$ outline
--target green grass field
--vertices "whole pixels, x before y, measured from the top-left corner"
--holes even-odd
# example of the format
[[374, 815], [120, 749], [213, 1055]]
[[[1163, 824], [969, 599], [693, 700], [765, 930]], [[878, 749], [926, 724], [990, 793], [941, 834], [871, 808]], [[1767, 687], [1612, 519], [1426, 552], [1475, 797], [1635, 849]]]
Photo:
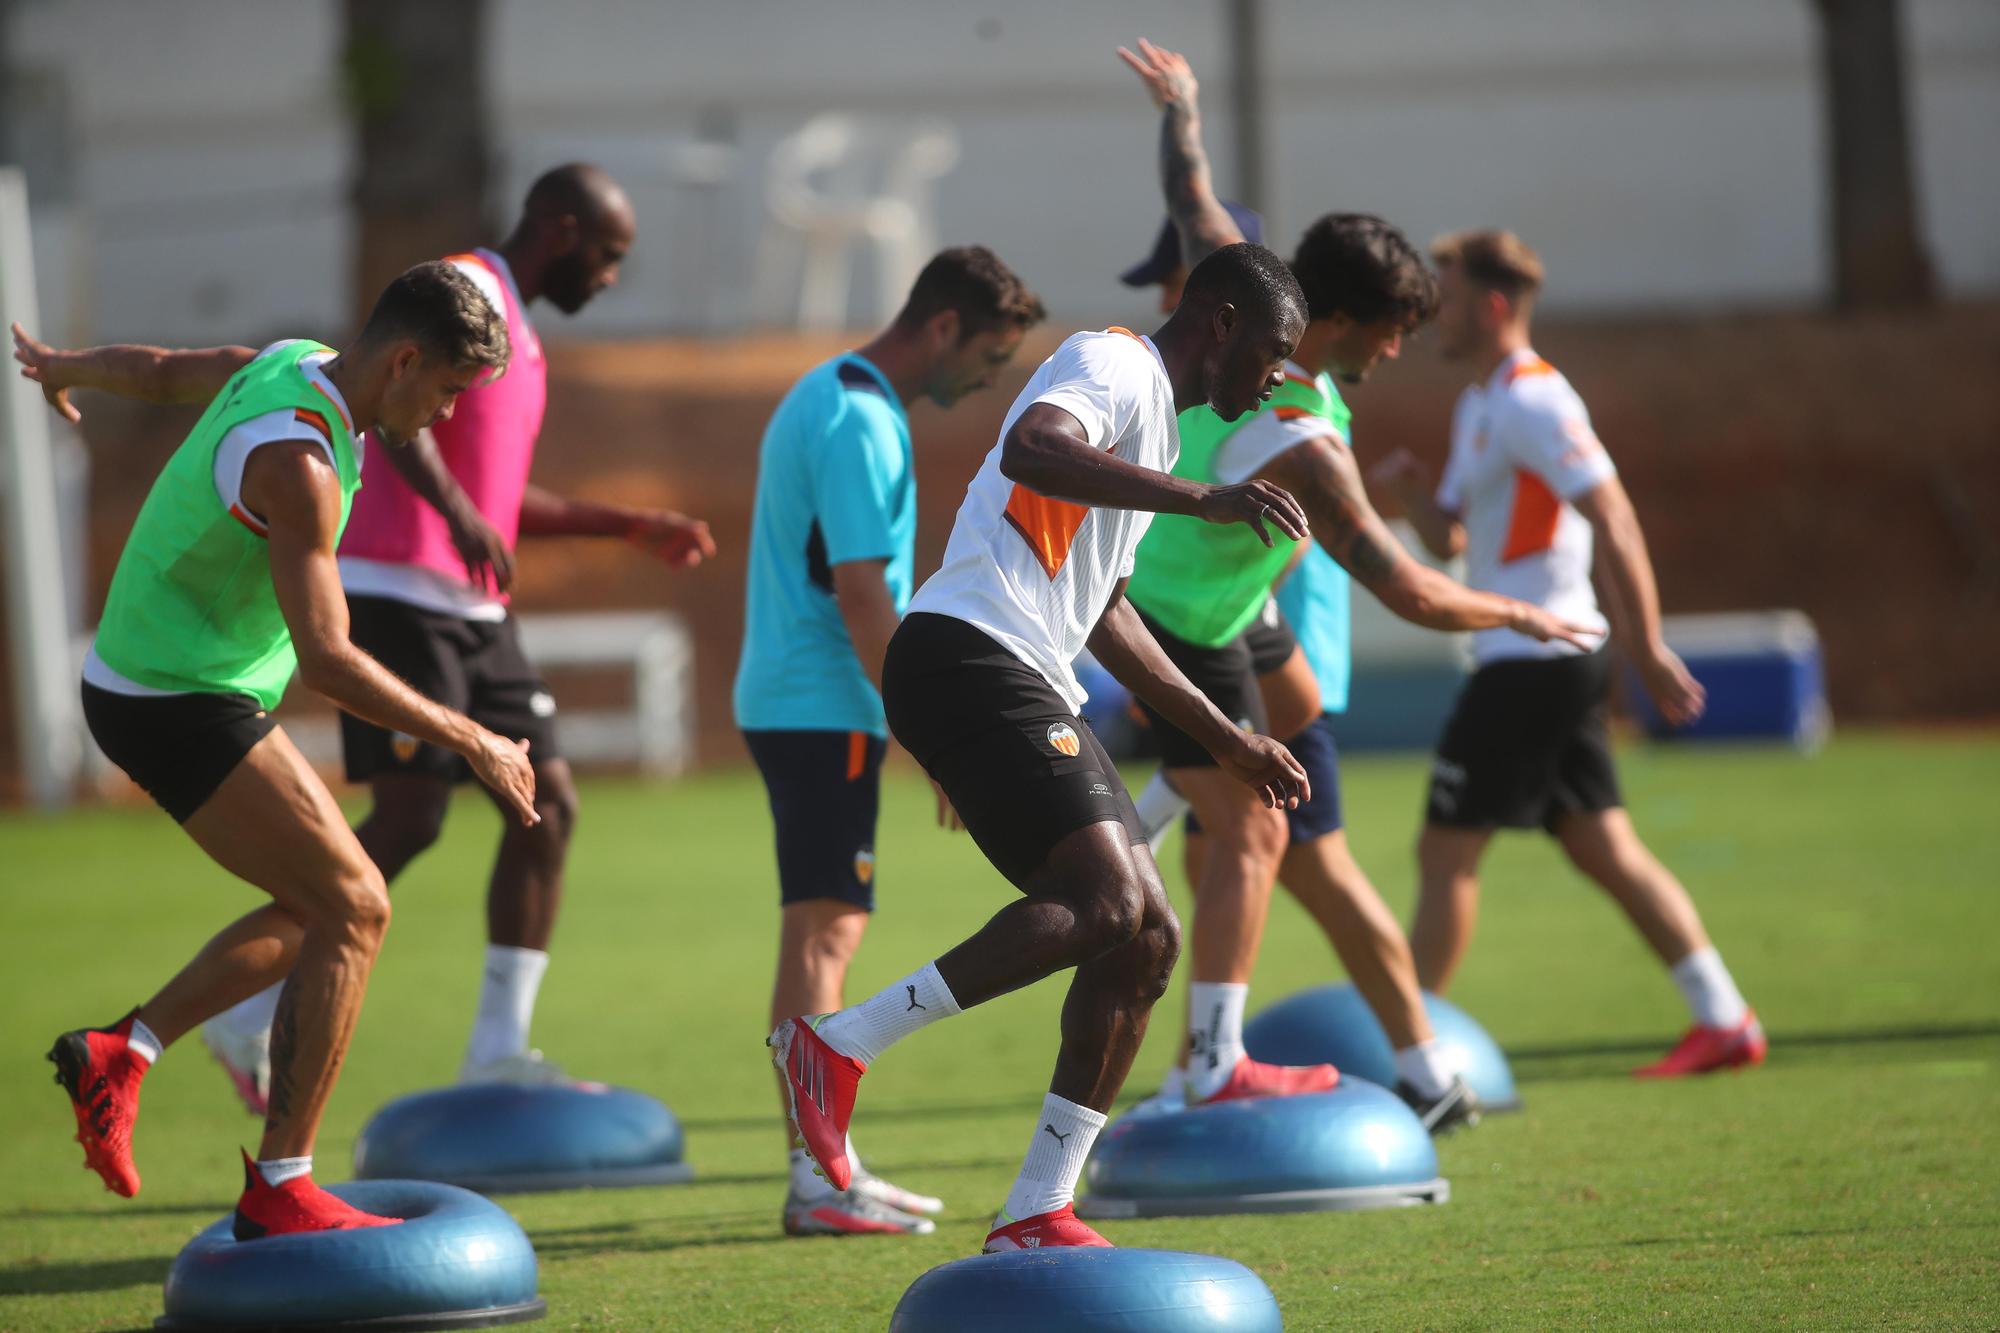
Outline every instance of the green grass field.
[[[1454, 996], [1510, 1049], [1528, 1107], [1441, 1145], [1449, 1205], [1390, 1212], [1108, 1223], [1118, 1244], [1217, 1251], [1252, 1265], [1276, 1291], [1291, 1328], [1990, 1328], [2000, 1322], [2000, 1175], [1991, 1158], [2000, 1093], [2000, 740], [1856, 736], [1809, 760], [1776, 750], [1628, 749], [1623, 771], [1639, 827], [1686, 880], [1772, 1038], [1771, 1062], [1756, 1073], [1671, 1085], [1639, 1085], [1624, 1072], [1676, 1036], [1684, 1018], [1672, 986], [1618, 917], [1534, 837], [1506, 839], [1491, 858], [1481, 936]], [[927, 1267], [975, 1251], [1024, 1149], [1052, 1057], [1060, 982], [1049, 982], [918, 1035], [886, 1057], [868, 1079], [854, 1133], [873, 1166], [952, 1205], [936, 1235], [919, 1240], [785, 1241], [778, 1230], [783, 1145], [761, 1039], [776, 914], [767, 819], [756, 777], [746, 772], [666, 787], [589, 784], [566, 907], [535, 1040], [573, 1070], [654, 1091], [683, 1115], [698, 1182], [667, 1189], [516, 1197], [506, 1202], [536, 1242], [551, 1327], [589, 1329], [881, 1329], [903, 1288]], [[41, 1055], [59, 1029], [116, 1018], [253, 896], [221, 878], [151, 809], [116, 808], [60, 818], [0, 817], [0, 1015], [6, 1070], [0, 1104], [0, 1330], [138, 1329], [160, 1313], [160, 1282], [176, 1249], [234, 1200], [237, 1150], [257, 1137], [196, 1038], [171, 1051], [149, 1080], [136, 1148], [146, 1187], [135, 1201], [113, 1199], [80, 1169], [68, 1111]], [[398, 885], [396, 921], [318, 1149], [321, 1179], [343, 1179], [363, 1119], [388, 1098], [453, 1076], [476, 993], [484, 873], [497, 823], [481, 799], [467, 798], [442, 843]], [[1009, 892], [967, 843], [932, 829], [928, 794], [906, 773], [888, 791], [880, 848], [880, 917], [853, 981], [861, 994], [962, 937]], [[1359, 858], [1402, 912], [1423, 769], [1416, 759], [1360, 759], [1349, 764], [1346, 795]], [[1300, 912], [1280, 902], [1251, 1006], [1336, 975], [1328, 950]], [[1173, 1023], [1159, 1023], [1126, 1095], [1147, 1091], [1168, 1059]]]

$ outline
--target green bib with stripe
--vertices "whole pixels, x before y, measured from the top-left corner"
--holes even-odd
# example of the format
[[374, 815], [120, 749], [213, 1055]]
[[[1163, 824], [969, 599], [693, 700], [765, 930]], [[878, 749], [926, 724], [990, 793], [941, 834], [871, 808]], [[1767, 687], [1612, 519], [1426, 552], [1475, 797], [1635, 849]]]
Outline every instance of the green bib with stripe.
[[[1161, 514], [1154, 519], [1138, 549], [1126, 596], [1135, 606], [1178, 638], [1201, 647], [1220, 647], [1248, 628], [1293, 557], [1298, 544], [1267, 521], [1274, 544], [1267, 548], [1247, 524], [1211, 524], [1194, 517]], [[1269, 401], [1232, 423], [1205, 406], [1190, 409], [1177, 418], [1181, 449], [1173, 475], [1205, 484], [1217, 484], [1217, 459], [1229, 436], [1261, 412], [1301, 413], [1327, 421], [1330, 429], [1345, 438], [1351, 413], [1324, 372], [1309, 383], [1288, 376]]]
[[250, 515], [231, 512], [217, 492], [214, 475], [217, 450], [233, 428], [273, 412], [292, 412], [329, 436], [342, 492], [341, 523], [343, 531], [360, 481], [355, 441], [336, 405], [312, 382], [300, 362], [331, 348], [301, 339], [256, 358], [232, 377], [158, 476], [135, 522], [115, 571], [95, 642], [97, 656], [114, 671], [137, 684], [166, 691], [246, 694], [267, 709], [276, 707], [296, 667], [296, 653], [272, 585], [267, 543]]

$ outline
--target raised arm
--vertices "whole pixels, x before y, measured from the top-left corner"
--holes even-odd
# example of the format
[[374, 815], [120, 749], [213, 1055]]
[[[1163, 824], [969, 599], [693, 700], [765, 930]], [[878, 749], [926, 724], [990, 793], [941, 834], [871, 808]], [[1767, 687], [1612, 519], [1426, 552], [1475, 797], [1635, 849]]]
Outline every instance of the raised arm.
[[257, 448], [244, 468], [242, 495], [245, 506], [266, 519], [272, 584], [297, 652], [301, 681], [346, 711], [392, 730], [463, 754], [477, 774], [529, 826], [540, 821], [534, 809], [534, 779], [523, 742], [514, 742], [488, 731], [461, 714], [423, 697], [350, 641], [347, 604], [338, 572], [335, 547], [340, 527], [340, 486], [321, 448], [307, 441], [284, 441]]
[[13, 325], [14, 359], [22, 365], [21, 376], [39, 384], [48, 403], [70, 422], [80, 421], [81, 414], [68, 399], [69, 390], [84, 387], [152, 403], [204, 403], [215, 396], [234, 373], [256, 356], [256, 350], [238, 345], [200, 349], [170, 349], [139, 345], [108, 345], [82, 349], [57, 349], [36, 340], [17, 323]]
[[1306, 516], [1292, 496], [1273, 483], [1257, 479], [1226, 486], [1214, 486], [1182, 479], [1119, 459], [1108, 450], [1093, 447], [1082, 423], [1071, 413], [1048, 402], [1030, 404], [1002, 439], [1001, 474], [1038, 494], [1087, 506], [1195, 516], [1211, 523], [1245, 522], [1270, 546], [1266, 520], [1296, 541], [1307, 534]]
[[650, 552], [673, 568], [692, 568], [717, 550], [706, 522], [672, 511], [647, 509], [562, 496], [531, 484], [524, 494], [520, 514], [520, 531], [523, 536], [604, 536], [624, 538]]
[[1398, 617], [1427, 628], [1451, 631], [1506, 627], [1542, 640], [1558, 639], [1586, 649], [1596, 647], [1597, 637], [1589, 627], [1566, 622], [1531, 604], [1471, 589], [1410, 557], [1372, 508], [1351, 453], [1329, 436], [1296, 445], [1267, 464], [1263, 472], [1300, 497], [1320, 542], [1332, 557]]
[[1294, 808], [1311, 799], [1310, 783], [1303, 769], [1285, 747], [1270, 737], [1243, 731], [1230, 721], [1167, 657], [1126, 600], [1122, 583], [1087, 643], [1093, 655], [1107, 671], [1172, 724], [1206, 747], [1224, 770], [1256, 791], [1268, 808]]
[[1636, 513], [1620, 480], [1614, 474], [1570, 502], [1592, 524], [1599, 572], [1605, 584], [1604, 608], [1612, 624], [1614, 637], [1639, 671], [1644, 686], [1666, 720], [1677, 727], [1698, 718], [1705, 704], [1705, 691], [1663, 639], [1654, 571]]
[[1426, 548], [1439, 559], [1452, 559], [1463, 553], [1467, 538], [1462, 522], [1436, 502], [1436, 490], [1421, 462], [1407, 450], [1396, 449], [1370, 470], [1370, 479], [1396, 497]]
[[1120, 46], [1117, 53], [1138, 75], [1163, 113], [1160, 144], [1161, 182], [1170, 216], [1181, 236], [1183, 261], [1189, 269], [1214, 250], [1246, 239], [1213, 191], [1210, 167], [1202, 142], [1198, 102], [1198, 85], [1184, 56], [1158, 47], [1142, 38], [1137, 53]]

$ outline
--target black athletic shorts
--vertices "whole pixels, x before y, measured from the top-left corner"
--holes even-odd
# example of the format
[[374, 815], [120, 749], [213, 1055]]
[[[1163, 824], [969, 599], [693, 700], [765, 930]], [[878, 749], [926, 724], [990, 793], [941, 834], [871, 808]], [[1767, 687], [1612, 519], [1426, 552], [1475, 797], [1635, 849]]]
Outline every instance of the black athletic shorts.
[[[1297, 844], [1308, 842], [1341, 829], [1344, 825], [1337, 750], [1332, 713], [1322, 713], [1311, 725], [1284, 743], [1306, 771], [1312, 794], [1312, 800], [1286, 812], [1290, 843]], [[1202, 826], [1191, 810], [1184, 818], [1184, 828], [1188, 834], [1199, 834]]]
[[[529, 757], [536, 764], [559, 757], [554, 698], [524, 654], [513, 617], [494, 622], [474, 621], [427, 610], [392, 598], [349, 595], [350, 640], [429, 699], [459, 711], [500, 736], [531, 741]], [[346, 775], [350, 782], [364, 782], [384, 773], [426, 774], [457, 782], [472, 777], [470, 766], [455, 752], [395, 733], [343, 712], [340, 720]]]
[[872, 912], [874, 904], [875, 836], [879, 808], [880, 776], [887, 740], [859, 731], [745, 730], [742, 734], [765, 782], [773, 820], [782, 905], [816, 899], [839, 900]]
[[1243, 633], [1243, 638], [1251, 657], [1252, 669], [1260, 677], [1282, 668], [1298, 647], [1298, 640], [1275, 599], [1271, 597]]
[[980, 630], [953, 617], [918, 612], [905, 618], [890, 643], [884, 664], [883, 695], [891, 732], [942, 788], [981, 851], [1015, 886], [1023, 886], [1059, 841], [1082, 827], [1101, 821], [1120, 822], [1131, 845], [1146, 843], [1137, 812], [1117, 769], [1088, 726], [1040, 674]]
[[1427, 803], [1427, 822], [1455, 828], [1553, 828], [1563, 814], [1615, 808], [1623, 804], [1608, 739], [1609, 654], [1603, 649], [1587, 655], [1498, 661], [1477, 669], [1463, 689], [1438, 747]]
[[92, 736], [103, 753], [178, 822], [184, 822], [209, 799], [245, 755], [277, 725], [256, 700], [246, 695], [201, 693], [155, 697], [133, 696], [109, 691], [85, 682], [81, 686], [83, 715]]
[[[1268, 721], [1247, 632], [1219, 647], [1203, 647], [1178, 638], [1142, 611], [1139, 618], [1170, 659], [1221, 712], [1246, 731], [1265, 731]], [[1163, 766], [1168, 768], [1215, 767], [1216, 761], [1204, 746], [1173, 725], [1143, 701], [1137, 703], [1154, 732]]]

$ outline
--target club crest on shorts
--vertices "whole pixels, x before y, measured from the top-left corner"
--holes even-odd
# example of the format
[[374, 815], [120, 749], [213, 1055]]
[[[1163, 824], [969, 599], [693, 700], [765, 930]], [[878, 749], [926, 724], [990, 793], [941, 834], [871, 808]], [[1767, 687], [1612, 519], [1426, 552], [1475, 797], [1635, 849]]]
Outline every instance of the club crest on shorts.
[[414, 759], [419, 747], [419, 742], [413, 737], [400, 733], [393, 733], [391, 737], [391, 748], [398, 762], [407, 763]]
[[1047, 739], [1052, 748], [1061, 754], [1070, 757], [1075, 757], [1080, 754], [1080, 740], [1075, 729], [1066, 723], [1056, 722], [1048, 728]]
[[871, 884], [875, 870], [875, 855], [871, 849], [864, 848], [856, 852], [853, 859], [853, 868], [856, 879], [862, 885]]

